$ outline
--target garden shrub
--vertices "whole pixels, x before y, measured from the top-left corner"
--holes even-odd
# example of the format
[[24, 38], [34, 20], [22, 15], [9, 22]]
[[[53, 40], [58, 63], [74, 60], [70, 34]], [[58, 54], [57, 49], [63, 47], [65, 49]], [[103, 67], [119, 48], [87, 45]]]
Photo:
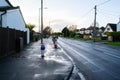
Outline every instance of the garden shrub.
[[113, 37], [113, 41], [120, 41], [120, 32], [107, 32], [107, 36], [112, 36]]

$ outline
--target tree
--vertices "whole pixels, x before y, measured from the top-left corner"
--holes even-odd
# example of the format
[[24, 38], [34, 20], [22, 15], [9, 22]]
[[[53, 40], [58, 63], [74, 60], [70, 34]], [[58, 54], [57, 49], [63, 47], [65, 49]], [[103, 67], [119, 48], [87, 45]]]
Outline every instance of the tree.
[[77, 25], [73, 25], [69, 27], [69, 31], [75, 32], [77, 29]]
[[103, 33], [105, 29], [106, 28], [102, 26], [102, 27], [99, 28], [102, 30]]
[[44, 28], [43, 33], [44, 37], [49, 37], [51, 35], [52, 29], [53, 28], [51, 28], [48, 26]]
[[26, 29], [27, 27], [30, 31], [34, 31], [33, 30], [36, 26], [33, 24], [26, 24]]
[[72, 38], [76, 36], [76, 32], [74, 31], [70, 31], [70, 35], [68, 36], [72, 37]]
[[69, 36], [71, 37], [75, 37], [76, 35], [77, 25], [73, 25], [69, 27], [69, 33], [70, 31]]
[[63, 28], [62, 32], [64, 37], [68, 37], [69, 35], [69, 30], [66, 26], [65, 28]]

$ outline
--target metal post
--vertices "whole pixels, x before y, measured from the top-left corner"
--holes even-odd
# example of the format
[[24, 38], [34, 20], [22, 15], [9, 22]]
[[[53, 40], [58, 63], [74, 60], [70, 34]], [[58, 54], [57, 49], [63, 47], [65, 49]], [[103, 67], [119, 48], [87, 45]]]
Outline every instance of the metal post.
[[38, 21], [39, 25], [39, 34], [40, 32], [40, 7], [39, 10], [39, 23]]
[[96, 19], [97, 11], [97, 7], [96, 4], [94, 10], [95, 8], [95, 14], [94, 23], [93, 36], [93, 40], [95, 43], [96, 33]]
[[43, 44], [43, 0], [41, 0], [41, 44]]
[[44, 58], [45, 45], [43, 43], [43, 0], [41, 0], [41, 57]]

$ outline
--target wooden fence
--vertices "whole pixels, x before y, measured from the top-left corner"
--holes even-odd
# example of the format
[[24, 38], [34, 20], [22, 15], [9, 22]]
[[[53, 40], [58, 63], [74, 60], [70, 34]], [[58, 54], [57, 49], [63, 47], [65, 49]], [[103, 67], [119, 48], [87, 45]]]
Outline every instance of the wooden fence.
[[23, 41], [23, 45], [24, 47], [27, 43], [27, 32], [19, 31], [20, 30], [11, 29], [7, 27], [7, 28], [0, 27], [0, 57], [6, 56], [13, 52], [17, 52], [20, 51], [20, 39], [21, 37]]

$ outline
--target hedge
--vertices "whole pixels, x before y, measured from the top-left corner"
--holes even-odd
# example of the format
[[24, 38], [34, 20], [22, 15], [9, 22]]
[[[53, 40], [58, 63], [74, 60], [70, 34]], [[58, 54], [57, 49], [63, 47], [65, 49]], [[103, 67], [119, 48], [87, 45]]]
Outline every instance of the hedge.
[[112, 36], [113, 37], [113, 41], [120, 41], [120, 32], [107, 32], [107, 36]]
[[119, 37], [120, 37], [120, 32], [107, 32], [107, 36]]

